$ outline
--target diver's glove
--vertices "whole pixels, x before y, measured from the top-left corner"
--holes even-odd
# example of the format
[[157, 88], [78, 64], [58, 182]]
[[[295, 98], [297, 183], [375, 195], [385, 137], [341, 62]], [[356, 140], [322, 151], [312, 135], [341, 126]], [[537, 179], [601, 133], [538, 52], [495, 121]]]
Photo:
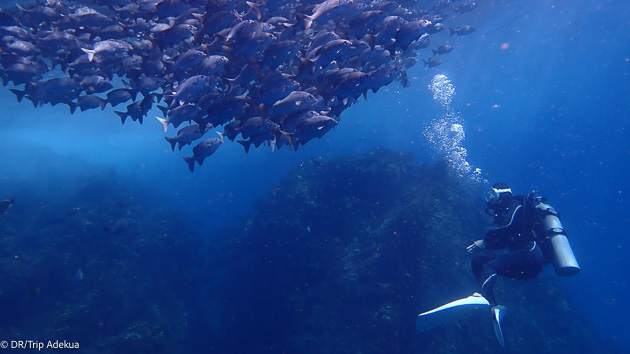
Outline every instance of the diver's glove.
[[474, 242], [474, 243], [467, 247], [468, 254], [469, 253], [474, 253], [479, 252], [484, 249], [485, 249], [485, 244], [484, 240], [478, 240]]

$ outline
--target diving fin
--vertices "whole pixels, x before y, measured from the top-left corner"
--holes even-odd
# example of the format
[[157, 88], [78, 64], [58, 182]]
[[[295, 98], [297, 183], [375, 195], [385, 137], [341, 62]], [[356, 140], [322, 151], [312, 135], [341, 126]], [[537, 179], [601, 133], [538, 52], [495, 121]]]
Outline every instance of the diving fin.
[[491, 308], [492, 320], [495, 334], [501, 346], [504, 347], [504, 341], [503, 334], [501, 328], [501, 321], [505, 314], [507, 310], [507, 308], [501, 305], [496, 305]]
[[469, 309], [477, 308], [480, 306], [490, 306], [489, 302], [479, 293], [475, 293], [468, 297], [451, 302], [429, 311], [422, 313], [417, 316], [416, 324], [418, 332], [423, 332], [442, 324], [453, 318], [458, 316]]

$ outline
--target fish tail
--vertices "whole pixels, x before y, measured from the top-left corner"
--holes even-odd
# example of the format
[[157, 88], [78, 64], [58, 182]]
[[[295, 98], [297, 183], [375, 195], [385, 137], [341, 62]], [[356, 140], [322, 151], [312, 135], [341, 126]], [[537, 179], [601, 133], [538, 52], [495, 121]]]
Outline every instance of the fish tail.
[[246, 1], [246, 4], [255, 11], [256, 15], [258, 20], [261, 20], [262, 16], [262, 12], [258, 6], [258, 5], [252, 2], [248, 1]]
[[191, 172], [192, 174], [194, 171], [194, 165], [195, 159], [193, 157], [189, 157], [183, 156], [184, 161], [188, 164], [189, 169]]
[[177, 145], [177, 140], [174, 138], [169, 137], [165, 137], [165, 140], [171, 145], [172, 149], [173, 153], [174, 151], [176, 143]]
[[454, 29], [449, 27], [450, 35], [451, 38], [455, 33], [455, 30]]
[[80, 48], [88, 55], [88, 59], [91, 63], [93, 61], [96, 50], [92, 50], [83, 48]]
[[313, 16], [305, 15], [305, 29], [307, 30], [311, 27], [314, 20]]
[[216, 133], [218, 134], [221, 139], [221, 142], [225, 141], [224, 140], [224, 136], [226, 135], [225, 132], [221, 132], [217, 131]]
[[168, 120], [163, 118], [157, 117], [158, 116], [154, 117], [162, 124], [164, 132], [166, 133], [167, 132], [168, 124]]

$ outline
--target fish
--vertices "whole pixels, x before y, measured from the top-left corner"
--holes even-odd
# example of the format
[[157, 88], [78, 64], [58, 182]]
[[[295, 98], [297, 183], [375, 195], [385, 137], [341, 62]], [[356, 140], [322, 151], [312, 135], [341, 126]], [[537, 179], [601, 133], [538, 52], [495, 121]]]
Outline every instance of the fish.
[[[330, 117], [326, 116], [317, 116], [315, 117], [309, 118], [302, 121], [297, 125], [296, 132], [292, 134], [292, 138], [300, 144], [304, 145], [309, 141], [315, 138], [320, 138], [328, 131], [338, 124], [338, 121]], [[297, 149], [297, 144], [294, 148]]]
[[88, 55], [88, 59], [91, 63], [94, 59], [96, 54], [112, 54], [121, 52], [126, 53], [133, 50], [133, 47], [127, 42], [123, 40], [113, 39], [96, 42], [93, 46], [93, 49], [82, 48], [80, 49]]
[[305, 29], [309, 29], [312, 25], [314, 21], [322, 22], [326, 22], [341, 14], [349, 6], [354, 2], [351, 0], [327, 0], [315, 6], [311, 15], [305, 15]]
[[219, 147], [223, 143], [223, 139], [214, 138], [210, 138], [203, 141], [197, 145], [193, 149], [193, 156], [191, 157], [184, 156], [183, 159], [187, 164], [191, 173], [195, 172], [194, 171], [194, 166], [196, 162], [201, 166], [206, 158], [214, 154]]
[[193, 102], [214, 89], [215, 81], [211, 77], [203, 75], [196, 75], [187, 79], [177, 86], [174, 96], [174, 102], [179, 102], [180, 105], [186, 103]]
[[182, 105], [173, 109], [168, 112], [168, 118], [164, 119], [156, 116], [156, 119], [162, 124], [164, 132], [167, 133], [168, 124], [172, 124], [174, 128], [178, 128], [180, 124], [186, 121], [191, 121], [195, 116], [201, 112], [201, 110], [198, 106], [194, 105]]
[[475, 28], [471, 26], [467, 25], [463, 25], [465, 26], [459, 26], [454, 29], [453, 28], [449, 28], [451, 37], [456, 34], [456, 35], [460, 36], [467, 35], [474, 32]]
[[0, 201], [0, 214], [7, 214], [8, 209], [15, 203], [13, 198], [9, 199]]
[[[338, 124], [345, 111], [369, 91], [376, 93], [383, 87], [396, 83], [409, 85], [405, 70], [417, 64], [421, 52], [431, 44], [435, 44], [434, 57], [451, 51], [435, 34], [450, 26], [451, 35], [466, 35], [475, 29], [459, 25], [456, 18], [441, 15], [453, 2], [441, 1], [432, 8], [430, 2], [411, 2], [347, 0], [264, 0], [259, 1], [143, 0], [40, 0], [7, 4], [4, 10], [0, 9], [0, 78], [19, 102], [29, 101], [35, 106], [66, 104], [71, 113], [125, 104], [126, 109], [116, 110], [122, 125], [129, 118], [141, 124], [155, 104], [163, 112], [158, 120], [166, 133], [169, 125], [178, 128], [187, 121], [191, 124], [179, 130], [176, 137], [165, 137], [173, 150], [193, 145], [193, 157], [186, 161], [191, 170], [215, 152], [220, 144], [202, 137], [211, 129], [244, 146], [247, 153], [251, 147], [270, 146], [274, 149], [286, 146], [291, 150], [315, 138], [320, 138]], [[453, 9], [460, 13], [468, 12], [478, 5], [468, 0]], [[425, 66], [437, 66], [438, 58], [425, 60]]]
[[202, 137], [213, 127], [209, 124], [202, 130], [198, 124], [193, 124], [183, 128], [178, 131], [176, 136], [172, 138], [170, 137], [165, 137], [165, 139], [171, 146], [173, 152], [177, 144], [180, 151], [181, 151], [183, 147], [190, 144], [194, 141]]
[[303, 91], [293, 91], [286, 96], [282, 99], [276, 101], [270, 109], [274, 116], [282, 117], [290, 114], [309, 109], [312, 105], [316, 103], [317, 99], [311, 94], [307, 92]]
[[425, 69], [426, 67], [433, 68], [431, 67], [436, 67], [442, 64], [442, 60], [438, 57], [433, 56], [431, 57], [430, 57], [426, 60], [423, 59]]
[[453, 11], [461, 13], [465, 13], [473, 11], [477, 6], [478, 5], [474, 2], [470, 1], [466, 2], [464, 2], [459, 5], [460, 6], [454, 7], [453, 6]]
[[450, 53], [454, 48], [451, 46], [447, 45], [443, 45], [437, 48], [439, 49], [436, 50], [432, 50], [434, 55], [444, 55]]
[[110, 91], [107, 93], [105, 101], [112, 107], [114, 107], [122, 103], [126, 102], [130, 100], [134, 100], [138, 92], [131, 90], [127, 88], [119, 88]]

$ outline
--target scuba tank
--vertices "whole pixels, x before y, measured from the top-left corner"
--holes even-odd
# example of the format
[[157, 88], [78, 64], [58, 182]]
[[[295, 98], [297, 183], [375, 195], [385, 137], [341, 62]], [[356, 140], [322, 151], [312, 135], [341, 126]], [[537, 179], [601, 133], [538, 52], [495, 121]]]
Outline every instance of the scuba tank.
[[580, 268], [571, 247], [566, 233], [562, 225], [557, 212], [551, 205], [544, 203], [545, 197], [534, 197], [532, 191], [527, 199], [532, 202], [538, 216], [540, 223], [539, 228], [545, 228], [539, 231], [542, 237], [540, 241], [542, 250], [551, 261], [554, 267], [555, 272], [560, 276], [571, 276], [580, 272]]

